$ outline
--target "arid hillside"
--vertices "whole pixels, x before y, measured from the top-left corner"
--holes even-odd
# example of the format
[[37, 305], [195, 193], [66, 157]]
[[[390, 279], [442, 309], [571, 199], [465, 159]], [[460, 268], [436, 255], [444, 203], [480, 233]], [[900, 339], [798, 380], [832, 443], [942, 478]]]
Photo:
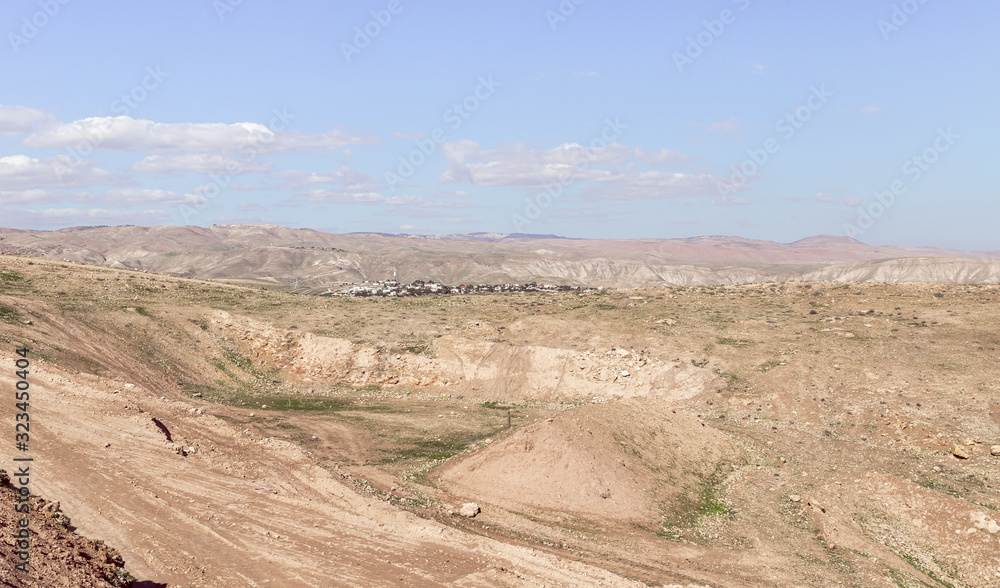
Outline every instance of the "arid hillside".
[[[14, 390], [16, 348], [31, 348], [33, 490], [58, 503], [78, 533], [118, 550], [129, 573], [146, 586], [520, 586], [821, 587], [1000, 587], [1000, 500], [999, 285], [846, 284], [829, 281], [390, 299], [327, 298], [40, 257], [0, 256], [0, 367], [0, 389]], [[56, 535], [43, 535], [35, 555], [40, 563], [59, 557]], [[14, 430], [10, 427], [0, 453], [11, 464]], [[11, 401], [0, 408], [0, 421], [14, 423], [15, 408]], [[36, 586], [65, 586], [45, 575], [34, 577]]]
[[1000, 283], [1000, 252], [966, 252], [928, 248], [875, 247], [844, 237], [818, 236], [787, 244], [730, 237], [704, 237], [685, 239], [591, 240], [525, 235], [449, 235], [433, 237], [363, 233], [338, 235], [270, 225], [228, 225], [208, 227], [85, 227], [48, 231], [0, 230], [0, 252], [47, 257], [257, 285], [317, 288], [337, 283], [385, 280], [397, 270], [400, 281], [433, 280], [452, 285], [463, 283], [518, 283], [533, 282], [622, 288], [665, 286], [692, 286], [803, 280], [952, 283]]

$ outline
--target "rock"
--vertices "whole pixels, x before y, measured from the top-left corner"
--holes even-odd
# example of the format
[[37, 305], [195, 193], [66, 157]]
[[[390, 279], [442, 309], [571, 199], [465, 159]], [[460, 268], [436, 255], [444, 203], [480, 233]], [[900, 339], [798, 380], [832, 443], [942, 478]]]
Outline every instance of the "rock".
[[620, 375], [623, 377], [628, 377], [630, 376], [630, 372], [627, 370], [622, 370]]
[[797, 503], [801, 501], [801, 497], [802, 496], [793, 494], [789, 496], [789, 499], [793, 502]]
[[261, 409], [267, 409], [268, 407], [267, 405], [263, 405], [262, 404]]
[[826, 508], [822, 505], [812, 496], [806, 498], [807, 505], [823, 513], [826, 513]]
[[991, 448], [991, 455], [996, 456], [1000, 456], [1000, 445], [993, 445]]
[[954, 444], [951, 449], [951, 452], [954, 457], [961, 459], [970, 459], [970, 453], [967, 447], [959, 444]]
[[461, 515], [469, 518], [473, 518], [481, 512], [478, 504], [474, 503], [464, 503], [459, 512]]
[[988, 518], [986, 514], [982, 512], [977, 512], [973, 513], [970, 513], [971, 519], [975, 528], [986, 531], [991, 534], [995, 534], [1000, 532], [1000, 525], [997, 524], [995, 520]]
[[248, 415], [251, 417], [255, 417], [255, 413], [252, 412]]

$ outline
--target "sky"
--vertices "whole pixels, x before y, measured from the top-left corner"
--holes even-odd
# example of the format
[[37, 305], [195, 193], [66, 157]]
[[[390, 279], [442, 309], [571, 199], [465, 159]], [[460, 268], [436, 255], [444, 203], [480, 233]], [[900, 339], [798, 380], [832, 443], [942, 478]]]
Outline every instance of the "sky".
[[1000, 4], [992, 0], [843, 0], [835, 2], [776, 0], [651, 1], [547, 0], [284, 2], [257, 0], [180, 0], [162, 1], [4, 0], [0, 10], [0, 226], [26, 230], [98, 225], [196, 225], [266, 223], [336, 232], [553, 234], [578, 238], [666, 238], [724, 235], [788, 242], [815, 235], [849, 236], [874, 245], [933, 246], [973, 250], [1000, 250], [998, 189], [1000, 56], [996, 30]]

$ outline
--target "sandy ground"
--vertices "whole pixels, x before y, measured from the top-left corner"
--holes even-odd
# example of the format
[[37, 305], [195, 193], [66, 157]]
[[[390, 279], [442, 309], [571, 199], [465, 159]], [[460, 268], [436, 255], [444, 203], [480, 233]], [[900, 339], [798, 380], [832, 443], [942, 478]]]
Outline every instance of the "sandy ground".
[[[59, 499], [80, 534], [102, 538], [122, 551], [128, 568], [137, 578], [179, 586], [483, 586], [589, 585], [632, 586], [637, 584], [597, 568], [452, 529], [357, 494], [296, 447], [236, 430], [213, 416], [191, 415], [192, 403], [153, 399], [140, 388], [127, 389], [125, 382], [116, 383], [117, 395], [106, 382], [82, 383], [79, 376], [68, 377], [41, 365], [31, 376], [37, 398], [31, 407], [35, 420], [36, 492]], [[155, 416], [167, 426], [175, 443], [170, 443], [152, 421]], [[12, 420], [12, 411], [3, 406], [3, 419]], [[14, 380], [7, 378], [0, 385], [12, 388]], [[14, 363], [11, 355], [0, 361]]]

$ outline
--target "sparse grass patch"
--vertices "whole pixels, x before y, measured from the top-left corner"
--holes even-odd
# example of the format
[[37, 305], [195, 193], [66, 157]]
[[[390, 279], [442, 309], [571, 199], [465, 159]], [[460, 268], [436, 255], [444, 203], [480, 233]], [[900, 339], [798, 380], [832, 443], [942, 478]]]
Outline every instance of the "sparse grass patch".
[[955, 585], [937, 576], [937, 574], [923, 565], [919, 559], [912, 555], [903, 551], [899, 551], [895, 553], [913, 567], [945, 588], [955, 588]]
[[0, 321], [12, 323], [17, 322], [20, 318], [20, 314], [14, 308], [4, 305], [0, 305]]
[[658, 536], [676, 541], [684, 537], [686, 530], [697, 528], [705, 519], [713, 517], [731, 517], [735, 512], [721, 497], [721, 489], [724, 478], [724, 464], [719, 464], [712, 474], [707, 475], [701, 474], [696, 475], [699, 481], [695, 486], [686, 488], [666, 510], [664, 514], [662, 535], [659, 531]]
[[408, 353], [418, 355], [433, 356], [433, 350], [431, 345], [425, 344], [415, 344], [401, 347], [401, 350]]

